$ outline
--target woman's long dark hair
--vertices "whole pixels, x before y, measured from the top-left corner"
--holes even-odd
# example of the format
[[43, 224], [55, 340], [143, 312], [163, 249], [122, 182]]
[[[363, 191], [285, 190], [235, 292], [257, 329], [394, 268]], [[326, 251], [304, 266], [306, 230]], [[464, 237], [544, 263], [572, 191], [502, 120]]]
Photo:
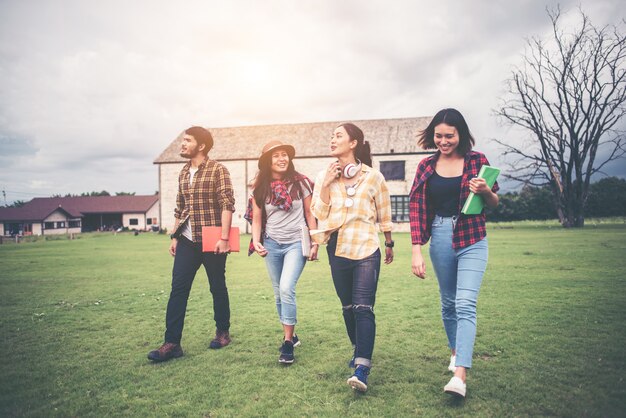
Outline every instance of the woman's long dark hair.
[[[273, 180], [271, 166], [272, 162], [272, 158], [267, 158], [252, 182], [253, 192], [253, 197], [258, 207], [264, 209], [265, 203], [270, 201], [271, 189], [271, 184]], [[286, 182], [290, 182], [294, 184], [291, 191], [291, 195], [292, 199], [300, 199], [302, 192], [300, 182], [296, 180], [303, 175], [296, 171], [292, 160], [290, 158], [287, 170], [282, 180]]]
[[463, 116], [458, 110], [451, 108], [447, 108], [439, 111], [433, 118], [427, 127], [418, 135], [418, 144], [424, 149], [435, 149], [437, 148], [434, 142], [434, 130], [437, 125], [444, 123], [457, 129], [459, 139], [458, 152], [463, 155], [470, 151], [475, 143], [474, 139], [470, 132], [468, 125]]
[[370, 146], [369, 142], [364, 140], [364, 135], [362, 130], [358, 127], [352, 123], [343, 123], [337, 127], [343, 127], [348, 134], [351, 140], [357, 140], [357, 146], [354, 151], [355, 158], [365, 164], [371, 167], [372, 165], [372, 158], [371, 153]]

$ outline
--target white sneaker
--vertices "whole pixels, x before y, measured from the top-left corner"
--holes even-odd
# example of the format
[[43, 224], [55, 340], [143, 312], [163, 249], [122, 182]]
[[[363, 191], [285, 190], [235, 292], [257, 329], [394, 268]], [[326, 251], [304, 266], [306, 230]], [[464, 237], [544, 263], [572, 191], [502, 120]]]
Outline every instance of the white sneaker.
[[465, 397], [466, 393], [466, 384], [458, 377], [454, 376], [448, 383], [444, 388], [444, 392], [458, 396]]
[[456, 360], [456, 356], [454, 355], [453, 354], [450, 358], [450, 363], [448, 367], [448, 370], [453, 373], [456, 371], [456, 367], [455, 364]]

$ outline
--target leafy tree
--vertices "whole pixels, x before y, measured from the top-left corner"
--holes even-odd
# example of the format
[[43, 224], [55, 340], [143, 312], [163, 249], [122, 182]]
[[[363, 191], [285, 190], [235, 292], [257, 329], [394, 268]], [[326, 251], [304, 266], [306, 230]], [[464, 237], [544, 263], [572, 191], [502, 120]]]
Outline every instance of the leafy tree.
[[[111, 196], [111, 195], [108, 191], [104, 190], [102, 191], [83, 192], [80, 194], [73, 194], [69, 193], [64, 196], [59, 195], [61, 194], [56, 194], [51, 197], [75, 197], [98, 196]], [[135, 195], [135, 192], [125, 192], [121, 191], [123, 192], [115, 192], [115, 195], [118, 196], [126, 195], [133, 196]]]
[[604, 178], [591, 185], [586, 211], [590, 216], [599, 217], [622, 216], [626, 216], [626, 180], [615, 177]]
[[550, 188], [547, 186], [542, 187], [524, 186], [520, 192], [511, 192], [500, 195], [500, 204], [495, 208], [487, 211], [489, 221], [539, 220], [553, 219], [557, 216], [552, 203], [553, 200]]
[[21, 207], [27, 203], [26, 201], [22, 200], [16, 200], [12, 202], [14, 203], [4, 205], [3, 207], [8, 208], [17, 208]]
[[79, 196], [111, 196], [110, 193], [105, 190], [104, 190], [100, 192], [95, 191], [89, 192], [84, 192]]
[[499, 195], [499, 205], [495, 208], [486, 208], [487, 218], [490, 221], [498, 222], [519, 220], [523, 219], [517, 211], [517, 204], [519, 197], [517, 192], [510, 192]]
[[626, 36], [613, 25], [601, 27], [593, 26], [588, 17], [580, 10], [580, 25], [571, 33], [566, 33], [562, 26], [560, 8], [547, 11], [552, 24], [552, 34], [549, 40], [533, 38], [528, 41], [522, 67], [514, 69], [508, 83], [509, 90], [497, 114], [505, 123], [522, 128], [529, 133], [529, 142], [518, 146], [505, 141], [497, 140], [505, 149], [505, 154], [514, 157], [512, 174], [506, 176], [532, 186], [549, 186], [560, 222], [565, 227], [584, 227], [584, 208], [589, 195], [590, 179], [609, 162], [623, 157], [626, 152], [626, 138], [622, 132], [617, 131], [618, 123], [626, 113]]
[[549, 186], [539, 187], [534, 187], [524, 186], [519, 195], [519, 207], [518, 212], [522, 219], [542, 220], [555, 218], [557, 214], [554, 208], [553, 197]]

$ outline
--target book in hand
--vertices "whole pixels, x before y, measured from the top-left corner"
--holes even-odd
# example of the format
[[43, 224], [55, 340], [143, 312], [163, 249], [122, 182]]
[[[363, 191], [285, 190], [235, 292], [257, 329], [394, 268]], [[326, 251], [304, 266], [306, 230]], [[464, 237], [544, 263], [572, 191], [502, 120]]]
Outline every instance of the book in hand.
[[[214, 252], [216, 244], [221, 239], [222, 227], [220, 226], [206, 226], [202, 228], [202, 252]], [[231, 227], [229, 234], [229, 243], [231, 252], [240, 252], [240, 236], [238, 227]]]
[[[482, 196], [477, 195], [472, 192], [471, 191], [460, 213], [468, 215], [481, 214], [485, 205]], [[477, 177], [485, 179], [488, 187], [492, 188], [500, 172], [500, 169], [486, 165], [482, 165]]]
[[308, 258], [310, 254], [311, 246], [311, 239], [309, 231], [307, 225], [302, 225], [301, 228], [301, 236], [302, 250], [302, 254], [303, 256]]

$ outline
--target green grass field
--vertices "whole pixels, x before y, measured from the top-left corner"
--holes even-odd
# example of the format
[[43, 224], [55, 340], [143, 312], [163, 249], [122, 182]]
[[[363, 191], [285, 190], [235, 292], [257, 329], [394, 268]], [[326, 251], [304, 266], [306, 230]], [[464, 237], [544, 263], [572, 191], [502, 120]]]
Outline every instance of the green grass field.
[[2, 339], [0, 386], [0, 416], [194, 416], [494, 416], [626, 416], [625, 352], [626, 342], [626, 226], [623, 221], [589, 224], [582, 230], [566, 230], [549, 223], [489, 224], [490, 261], [479, 299], [479, 319], [474, 364], [468, 379], [468, 397], [460, 402], [441, 392], [450, 375], [446, 369], [449, 357], [441, 321], [437, 285], [429, 260], [425, 282], [413, 277], [410, 270], [410, 240], [408, 234], [396, 234], [396, 259], [382, 270], [376, 305], [377, 335], [369, 392], [358, 395], [346, 385], [351, 348], [344, 329], [339, 302], [333, 290], [325, 250], [319, 262], [308, 264], [298, 286], [298, 333], [303, 343], [296, 351], [296, 363], [289, 368], [276, 363], [282, 336], [263, 259], [232, 253], [226, 268], [231, 299], [233, 344], [217, 352], [207, 348], [214, 331], [210, 294], [204, 271], [199, 272], [192, 291], [183, 337], [184, 357], [161, 364], [150, 364], [145, 354], [162, 343], [165, 311], [169, 292], [172, 258], [167, 254], [168, 236], [153, 234], [86, 234], [77, 239], [0, 245], [0, 332]]

